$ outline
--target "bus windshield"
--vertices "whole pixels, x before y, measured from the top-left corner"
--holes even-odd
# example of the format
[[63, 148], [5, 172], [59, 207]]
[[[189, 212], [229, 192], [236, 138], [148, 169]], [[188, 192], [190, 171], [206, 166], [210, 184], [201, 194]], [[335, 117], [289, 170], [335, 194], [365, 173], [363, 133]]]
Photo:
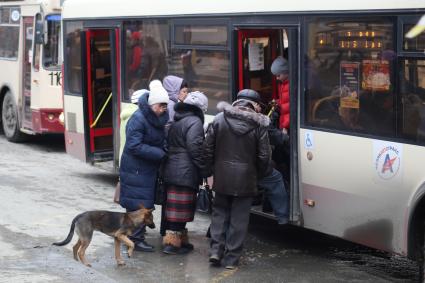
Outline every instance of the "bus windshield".
[[43, 61], [46, 68], [58, 67], [59, 63], [59, 44], [60, 26], [61, 16], [56, 14], [54, 15], [48, 15], [45, 17], [47, 26], [47, 40], [44, 45], [44, 56]]

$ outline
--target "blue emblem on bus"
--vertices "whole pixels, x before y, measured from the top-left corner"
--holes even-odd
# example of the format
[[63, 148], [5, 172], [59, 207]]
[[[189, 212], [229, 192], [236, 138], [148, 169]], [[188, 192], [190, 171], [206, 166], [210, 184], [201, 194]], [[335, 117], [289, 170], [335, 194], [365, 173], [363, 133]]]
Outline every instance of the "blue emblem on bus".
[[379, 176], [383, 179], [388, 180], [396, 176], [399, 170], [400, 166], [400, 160], [399, 151], [396, 147], [392, 146], [386, 146], [380, 151], [375, 160], [375, 168]]

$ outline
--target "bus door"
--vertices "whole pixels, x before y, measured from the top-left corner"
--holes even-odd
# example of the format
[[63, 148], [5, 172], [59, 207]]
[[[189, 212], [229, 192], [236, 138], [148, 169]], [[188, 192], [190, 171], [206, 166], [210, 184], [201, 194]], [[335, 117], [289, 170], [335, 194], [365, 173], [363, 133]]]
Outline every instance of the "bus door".
[[33, 58], [32, 54], [33, 32], [34, 17], [23, 17], [23, 31], [22, 35], [23, 49], [23, 58], [22, 62], [23, 66], [22, 87], [23, 87], [22, 96], [22, 111], [21, 115], [22, 119], [22, 127], [27, 129], [32, 130], [32, 118], [31, 103], [32, 81], [32, 70], [31, 63]]
[[95, 29], [85, 31], [86, 63], [86, 95], [85, 100], [86, 126], [87, 132], [86, 141], [89, 154], [89, 161], [93, 162], [113, 160], [114, 154], [114, 129], [117, 124], [119, 110], [117, 105], [120, 100], [119, 86], [119, 31], [114, 29]]
[[[297, 48], [298, 36], [296, 28], [265, 28], [261, 28], [237, 29], [236, 33], [237, 41], [237, 53], [235, 57], [237, 58], [237, 91], [248, 88], [255, 90], [259, 93], [262, 99], [262, 107], [263, 113], [272, 117], [271, 112], [278, 107], [271, 102], [278, 99], [278, 83], [275, 76], [270, 72], [271, 64], [276, 57], [281, 56], [288, 60], [290, 72], [289, 77], [290, 85], [289, 89], [290, 95], [290, 115], [291, 123], [289, 128], [290, 140], [291, 141], [283, 151], [274, 150], [273, 155], [273, 160], [280, 159], [275, 168], [282, 173], [285, 183], [286, 189], [289, 193], [290, 201], [290, 220], [294, 221], [298, 221], [299, 206], [298, 201], [298, 170], [297, 151], [296, 147], [297, 141], [297, 106], [298, 101], [297, 96], [298, 74], [298, 46]], [[254, 213], [261, 214], [265, 216], [272, 216], [272, 210], [267, 199], [264, 196], [256, 200], [252, 209]], [[273, 122], [278, 126], [278, 118]]]
[[283, 30], [275, 29], [244, 29], [238, 31], [238, 91], [247, 88], [255, 90], [260, 94], [264, 103], [269, 103], [277, 93], [276, 81], [274, 77], [270, 72], [270, 69], [273, 59], [282, 54], [284, 48], [283, 43], [279, 38]]

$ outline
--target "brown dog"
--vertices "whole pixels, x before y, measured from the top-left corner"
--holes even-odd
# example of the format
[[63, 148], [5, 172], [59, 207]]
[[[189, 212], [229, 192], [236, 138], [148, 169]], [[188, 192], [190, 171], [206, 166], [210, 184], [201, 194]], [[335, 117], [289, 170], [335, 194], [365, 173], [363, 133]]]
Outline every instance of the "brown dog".
[[127, 236], [131, 235], [134, 229], [138, 228], [142, 224], [144, 224], [151, 228], [155, 228], [155, 225], [153, 221], [152, 209], [145, 209], [142, 204], [140, 209], [136, 211], [125, 213], [106, 211], [88, 211], [80, 214], [75, 217], [72, 222], [69, 234], [65, 240], [61, 242], [53, 243], [53, 245], [62, 246], [68, 244], [72, 239], [74, 233], [74, 229], [76, 228], [76, 232], [79, 237], [78, 241], [73, 247], [73, 251], [74, 259], [78, 261], [78, 257], [82, 263], [89, 267], [91, 267], [85, 257], [85, 252], [91, 241], [94, 229], [108, 235], [114, 237], [115, 251], [115, 257], [118, 265], [125, 265], [124, 261], [121, 256], [120, 246], [120, 242], [123, 242], [128, 248], [128, 257], [131, 257], [134, 249], [134, 244]]

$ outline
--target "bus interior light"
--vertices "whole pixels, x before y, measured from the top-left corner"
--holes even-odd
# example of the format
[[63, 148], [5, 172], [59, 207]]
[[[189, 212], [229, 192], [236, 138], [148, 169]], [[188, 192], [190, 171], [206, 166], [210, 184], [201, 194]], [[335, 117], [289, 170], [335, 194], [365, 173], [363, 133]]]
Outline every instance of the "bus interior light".
[[410, 39], [414, 38], [424, 31], [425, 29], [425, 15], [423, 15], [420, 19], [418, 23], [411, 29], [408, 32], [405, 36], [406, 38]]

